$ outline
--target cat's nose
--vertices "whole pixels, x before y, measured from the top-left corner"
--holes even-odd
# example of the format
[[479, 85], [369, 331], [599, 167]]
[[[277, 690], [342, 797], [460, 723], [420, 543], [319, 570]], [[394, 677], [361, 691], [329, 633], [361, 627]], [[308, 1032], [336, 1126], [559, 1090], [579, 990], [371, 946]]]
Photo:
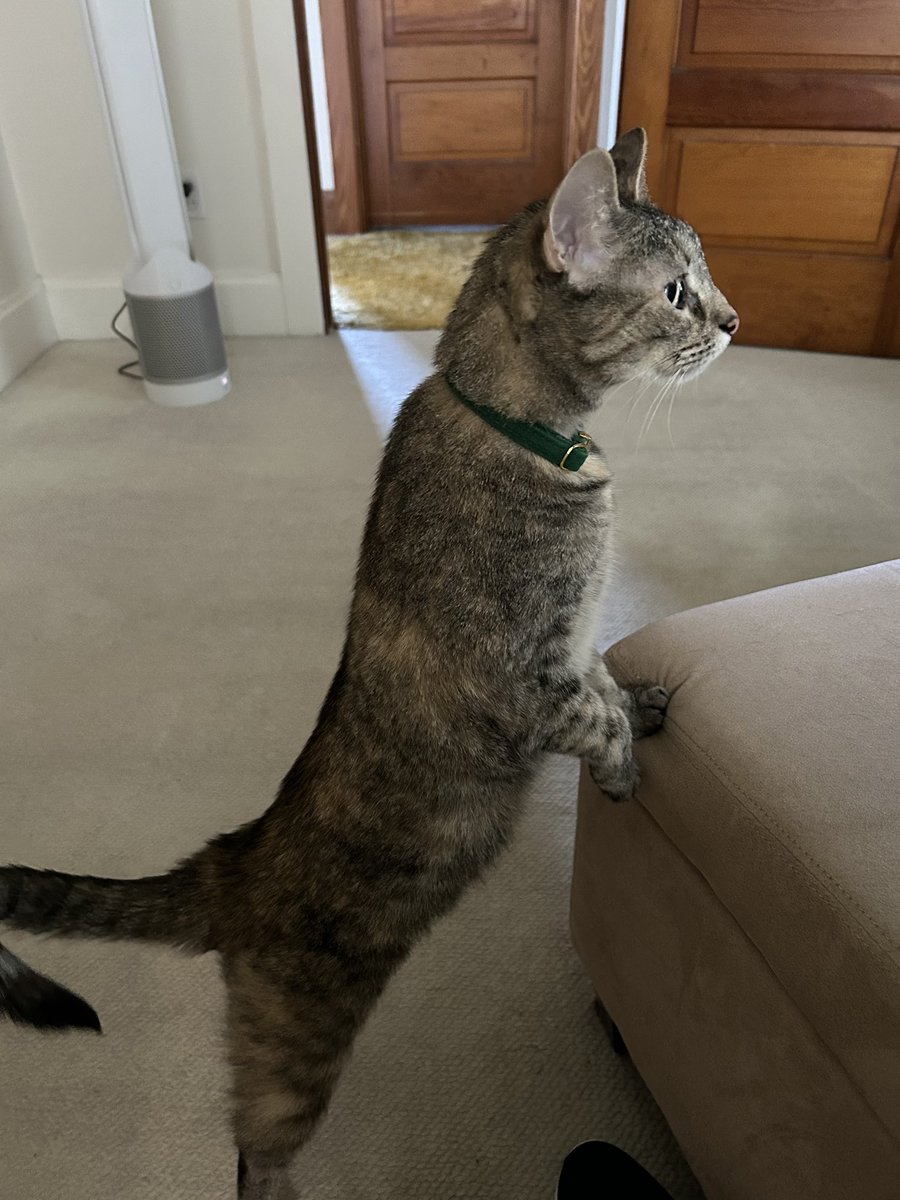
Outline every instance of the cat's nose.
[[719, 328], [730, 336], [734, 336], [739, 328], [740, 320], [738, 314], [733, 309], [728, 311], [724, 319], [720, 321]]

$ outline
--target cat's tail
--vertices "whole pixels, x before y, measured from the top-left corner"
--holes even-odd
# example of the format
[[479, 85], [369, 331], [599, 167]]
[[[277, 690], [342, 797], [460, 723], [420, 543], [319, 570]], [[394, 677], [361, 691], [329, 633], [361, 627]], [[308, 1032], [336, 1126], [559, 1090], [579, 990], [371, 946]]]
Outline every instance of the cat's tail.
[[[133, 879], [107, 879], [13, 866], [0, 868], [0, 921], [11, 928], [55, 935], [156, 941], [199, 952], [212, 949], [208, 915], [197, 860], [190, 860], [166, 875]], [[41, 1028], [100, 1027], [98, 1017], [84, 1000], [35, 972], [8, 950], [0, 946], [0, 1015]]]
[[15, 1022], [45, 1030], [59, 1030], [71, 1028], [87, 1028], [102, 1032], [99, 1018], [93, 1008], [79, 996], [51, 980], [37, 973], [0, 943], [0, 1014]]

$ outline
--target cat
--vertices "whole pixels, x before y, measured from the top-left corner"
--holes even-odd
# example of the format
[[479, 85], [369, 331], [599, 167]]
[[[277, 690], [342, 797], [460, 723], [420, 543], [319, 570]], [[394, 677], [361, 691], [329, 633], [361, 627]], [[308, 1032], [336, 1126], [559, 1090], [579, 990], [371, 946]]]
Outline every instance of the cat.
[[[293, 1195], [290, 1164], [321, 1118], [358, 1030], [390, 977], [422, 934], [490, 864], [513, 834], [528, 786], [548, 752], [580, 756], [610, 800], [629, 799], [638, 781], [631, 741], [661, 727], [669, 694], [651, 682], [625, 691], [613, 681], [593, 643], [600, 595], [609, 570], [613, 504], [610, 472], [599, 449], [577, 430], [612, 385], [643, 371], [664, 379], [698, 373], [730, 343], [738, 318], [710, 278], [698, 237], [689, 226], [652, 206], [645, 191], [645, 132], [637, 128], [607, 152], [596, 148], [575, 162], [550, 201], [532, 204], [487, 240], [436, 347], [436, 372], [407, 397], [388, 440], [366, 524], [343, 655], [311, 736], [264, 815], [220, 837], [164, 875], [132, 880], [101, 879], [12, 866], [0, 869], [0, 919], [13, 928], [76, 936], [150, 939], [194, 952], [219, 952], [227, 993], [227, 1045], [234, 1077], [233, 1120], [241, 1200], [286, 1200]], [[100, 1026], [92, 1007], [2, 949], [0, 953], [0, 1014], [40, 1027]]]

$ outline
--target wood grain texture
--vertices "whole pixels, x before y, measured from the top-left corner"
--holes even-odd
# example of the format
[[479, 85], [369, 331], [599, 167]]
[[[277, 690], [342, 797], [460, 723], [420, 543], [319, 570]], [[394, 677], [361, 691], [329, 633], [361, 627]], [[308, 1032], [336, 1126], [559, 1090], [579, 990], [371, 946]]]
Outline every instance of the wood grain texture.
[[[462, 16], [470, 23], [473, 10], [423, 3], [400, 8], [356, 0], [369, 219], [375, 225], [487, 222], [504, 221], [527, 202], [552, 193], [563, 172], [566, 0], [543, 0], [520, 10], [534, 15], [534, 42], [528, 33], [514, 35], [492, 28], [492, 37], [479, 41], [458, 37]], [[405, 22], [402, 44], [396, 31], [400, 15]], [[500, 13], [502, 7], [488, 3], [485, 12]], [[409, 30], [413, 16], [418, 23], [414, 40]]]
[[797, 132], [789, 141], [783, 133], [733, 130], [727, 140], [696, 135], [683, 144], [676, 194], [676, 212], [695, 226], [704, 238], [728, 237], [741, 242], [762, 241], [774, 243], [786, 240], [815, 243], [887, 250], [887, 240], [879, 247], [897, 156], [896, 146], [837, 143], [824, 133], [814, 142], [811, 134]]
[[363, 0], [353, 0], [356, 34], [356, 60], [360, 87], [358, 112], [364, 149], [362, 157], [368, 209], [367, 216], [369, 228], [374, 224], [392, 224], [390, 218], [384, 218], [392, 209], [390, 158], [389, 117], [387, 106], [386, 37], [381, 3], [374, 4]]
[[532, 80], [468, 80], [459, 82], [414, 83], [390, 83], [389, 88], [391, 155], [393, 162], [442, 159], [496, 158], [501, 159], [529, 157], [532, 150], [534, 85]]
[[766, 70], [742, 71], [731, 69], [694, 69], [676, 68], [671, 77], [667, 120], [673, 125], [850, 130], [891, 130], [900, 123], [900, 74], [831, 71], [825, 72]]
[[[876, 355], [900, 358], [900, 217], [894, 223], [891, 253], [890, 268], [883, 295], [881, 312], [871, 352]], [[900, 191], [900, 179], [896, 179], [895, 184]], [[900, 177], [900, 167], [896, 173]]]
[[646, 174], [650, 195], [659, 203], [666, 205], [667, 117], [671, 69], [675, 58], [681, 14], [681, 0], [630, 0], [627, 9], [619, 129], [621, 133], [634, 126], [641, 125], [647, 130], [649, 144]]
[[898, 227], [888, 276], [884, 291], [881, 313], [870, 353], [881, 356], [900, 358], [900, 227]]
[[[765, 51], [754, 50], [748, 42], [741, 42], [736, 50], [697, 50], [696, 45], [701, 0], [684, 0], [677, 59], [678, 67], [709, 68], [731, 68], [761, 70], [801, 70], [891, 73], [900, 70], [900, 52], [891, 52], [890, 44], [878, 45], [877, 39], [869, 38], [867, 44], [876, 46], [871, 53], [853, 53], [848, 47], [837, 44], [833, 53], [804, 53], [789, 50], [781, 43]], [[801, 6], [813, 18], [825, 19], [822, 14], [831, 0], [810, 0]], [[799, 8], [803, 0], [787, 0], [782, 6], [785, 15]], [[858, 10], [854, 0], [847, 0], [846, 7], [850, 13]], [[884, 7], [896, 9], [898, 0], [883, 0]], [[756, 4], [747, 2], [746, 8], [757, 8]], [[793, 45], [799, 44], [794, 37]]]
[[697, 53], [720, 53], [788, 55], [900, 55], [900, 10], [893, 0], [806, 0], [697, 0], [692, 49]]
[[572, 0], [569, 10], [569, 27], [567, 35], [566, 101], [565, 139], [563, 165], [566, 169], [588, 150], [597, 144], [597, 127], [599, 110], [600, 80], [604, 27], [604, 9], [602, 0]]
[[363, 150], [359, 118], [359, 84], [356, 68], [356, 35], [352, 4], [344, 0], [330, 0], [320, 7], [335, 187], [330, 199], [324, 205], [324, 224], [328, 233], [358, 233], [368, 228], [362, 156]]
[[537, 0], [453, 0], [452, 5], [443, 0], [385, 0], [384, 22], [387, 43], [413, 40], [459, 42], [489, 40], [493, 38], [534, 38], [537, 12]]
[[744, 344], [861, 354], [872, 353], [879, 322], [881, 303], [891, 264], [884, 258], [829, 255], [797, 254], [710, 247], [707, 256], [712, 276], [741, 316], [740, 341]]
[[328, 190], [323, 189], [321, 193], [321, 198], [324, 229], [327, 234], [331, 234], [338, 220], [336, 211], [337, 203], [337, 197], [334, 189]]
[[650, 135], [649, 190], [662, 207], [676, 210], [701, 230], [715, 278], [742, 315], [741, 341], [840, 352], [900, 354], [900, 268], [897, 264], [900, 203], [900, 0], [683, 0], [670, 6], [653, 0], [630, 0], [626, 29], [621, 128], [643, 122]]
[[537, 75], [538, 63], [537, 46], [532, 43], [491, 43], [480, 47], [477, 54], [465, 52], [461, 58], [459, 47], [446, 45], [410, 46], [386, 46], [385, 51], [385, 69], [387, 78], [393, 81], [423, 81], [456, 80], [460, 79], [461, 61], [464, 65], [466, 79], [532, 78]]

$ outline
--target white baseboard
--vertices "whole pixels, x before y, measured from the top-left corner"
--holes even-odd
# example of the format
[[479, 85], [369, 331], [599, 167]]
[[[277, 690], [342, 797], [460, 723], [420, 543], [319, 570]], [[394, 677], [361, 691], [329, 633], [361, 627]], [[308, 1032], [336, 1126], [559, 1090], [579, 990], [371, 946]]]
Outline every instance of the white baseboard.
[[[284, 290], [281, 276], [273, 274], [246, 276], [222, 274], [215, 275], [215, 289], [222, 327], [226, 336], [250, 336], [285, 335], [289, 332], [286, 318]], [[320, 332], [317, 328], [306, 332]]]
[[[63, 279], [46, 278], [45, 282], [51, 311], [60, 340], [99, 340], [113, 337], [110, 321], [124, 300], [120, 281], [85, 280], [71, 281]], [[128, 321], [122, 321], [122, 328], [128, 329]]]
[[0, 304], [0, 392], [38, 357], [58, 340], [43, 280], [37, 279], [27, 288], [17, 293]]
[[[224, 273], [215, 275], [215, 290], [223, 331], [226, 336], [280, 336], [288, 333], [282, 280], [277, 274], [241, 275]], [[110, 321], [124, 300], [121, 280], [84, 280], [46, 279], [46, 285], [50, 306], [60, 340], [97, 340], [112, 337]], [[130, 330], [126, 312], [121, 319], [120, 328]], [[298, 332], [317, 333], [322, 331], [318, 328]]]

